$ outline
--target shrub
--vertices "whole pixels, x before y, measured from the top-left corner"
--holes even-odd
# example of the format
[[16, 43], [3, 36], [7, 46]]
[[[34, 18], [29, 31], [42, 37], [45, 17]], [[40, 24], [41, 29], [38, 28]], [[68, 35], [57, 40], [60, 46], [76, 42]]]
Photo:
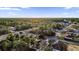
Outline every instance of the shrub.
[[23, 24], [15, 26], [16, 30], [17, 31], [24, 30], [32, 27], [31, 26], [31, 25], [26, 24], [28, 25], [21, 25]]

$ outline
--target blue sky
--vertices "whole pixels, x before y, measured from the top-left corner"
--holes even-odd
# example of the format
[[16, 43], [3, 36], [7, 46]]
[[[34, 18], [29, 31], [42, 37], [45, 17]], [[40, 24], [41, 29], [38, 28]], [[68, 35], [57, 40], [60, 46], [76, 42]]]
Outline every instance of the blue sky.
[[23, 7], [25, 8], [21, 7], [0, 7], [0, 17], [79, 17], [79, 7], [25, 7], [27, 8]]

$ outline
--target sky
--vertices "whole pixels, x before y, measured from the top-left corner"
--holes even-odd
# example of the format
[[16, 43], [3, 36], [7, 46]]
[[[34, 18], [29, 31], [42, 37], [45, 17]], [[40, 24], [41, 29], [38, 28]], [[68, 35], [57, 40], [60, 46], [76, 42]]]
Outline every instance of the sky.
[[53, 17], [51, 18], [56, 17], [79, 17], [79, 7], [0, 7], [0, 17]]

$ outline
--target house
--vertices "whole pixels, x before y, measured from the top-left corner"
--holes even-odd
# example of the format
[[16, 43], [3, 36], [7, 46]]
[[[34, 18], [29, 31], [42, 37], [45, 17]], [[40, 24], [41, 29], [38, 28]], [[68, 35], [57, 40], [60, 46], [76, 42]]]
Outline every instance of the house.
[[15, 27], [9, 27], [9, 31], [10, 30], [14, 31], [15, 29]]
[[79, 30], [75, 30], [74, 34], [77, 36], [79, 36]]
[[66, 26], [70, 25], [71, 23], [71, 21], [67, 21], [67, 19], [64, 19], [63, 25]]

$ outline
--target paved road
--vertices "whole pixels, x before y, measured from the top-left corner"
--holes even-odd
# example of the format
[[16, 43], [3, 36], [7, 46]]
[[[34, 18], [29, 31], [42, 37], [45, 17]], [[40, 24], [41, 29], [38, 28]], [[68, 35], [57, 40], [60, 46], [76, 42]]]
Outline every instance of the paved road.
[[[5, 40], [8, 35], [9, 34], [4, 34], [6, 35], [1, 35], [0, 37], [0, 41], [3, 40]], [[13, 33], [25, 32], [26, 33], [32, 30], [33, 29], [26, 29], [28, 30], [16, 31]], [[71, 26], [70, 24], [69, 26]]]
[[[8, 34], [4, 35], [1, 35], [0, 37], [0, 41], [5, 40], [7, 38]], [[79, 45], [79, 43], [67, 41], [65, 40], [59, 40], [61, 41], [67, 43]], [[28, 30], [16, 31], [14, 33], [24, 32], [27, 33], [33, 29], [26, 29]], [[55, 39], [57, 41], [54, 43], [58, 43], [58, 41], [60, 41], [55, 37], [56, 38], [50, 37], [46, 38], [49, 39]], [[71, 26], [70, 24], [69, 26]], [[29, 32], [29, 34], [30, 34], [30, 33]]]
[[64, 40], [59, 40], [65, 43], [75, 45], [79, 45], [79, 43], [75, 42], [68, 41]]
[[[23, 32], [27, 33], [33, 29], [28, 29], [26, 30], [18, 31], [12, 32], [15, 34], [16, 33]], [[5, 40], [7, 38], [8, 34], [4, 34], [6, 35], [1, 35], [0, 37], [0, 41]], [[30, 34], [30, 33], [29, 32], [29, 34]]]

